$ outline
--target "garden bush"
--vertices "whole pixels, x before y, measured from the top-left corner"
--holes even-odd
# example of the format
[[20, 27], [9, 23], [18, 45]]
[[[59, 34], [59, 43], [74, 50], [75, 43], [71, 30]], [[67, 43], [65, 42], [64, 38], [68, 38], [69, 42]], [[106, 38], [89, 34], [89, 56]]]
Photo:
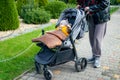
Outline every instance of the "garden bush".
[[110, 0], [110, 4], [112, 5], [115, 4], [116, 1], [114, 0]]
[[0, 0], [0, 31], [11, 30], [13, 30], [19, 27], [19, 22], [17, 10], [15, 5], [15, 1], [13, 0]]
[[117, 0], [117, 3], [120, 4], [120, 0]]
[[27, 4], [27, 0], [17, 0], [16, 6], [17, 6], [18, 13], [20, 16], [21, 12], [22, 6]]
[[52, 18], [58, 18], [61, 12], [66, 8], [66, 4], [64, 2], [60, 1], [53, 1], [49, 2], [45, 7], [45, 10], [49, 11], [51, 14]]
[[35, 6], [42, 7], [40, 6], [45, 6], [48, 2], [48, 0], [34, 0], [34, 1]]
[[72, 4], [68, 3], [67, 6], [67, 8], [75, 8], [76, 6], [76, 4]]
[[58, 1], [62, 1], [66, 3], [76, 4], [76, 0], [60, 0]]
[[110, 4], [112, 5], [116, 5], [120, 4], [120, 0], [110, 0]]
[[34, 9], [34, 5], [30, 4], [25, 4], [27, 5], [23, 5], [21, 9], [20, 17], [23, 18], [24, 18], [24, 17], [26, 13], [26, 12], [31, 11]]
[[62, 2], [68, 3], [68, 0], [60, 0], [58, 1], [64, 1]]
[[38, 23], [42, 24], [40, 23], [45, 23], [49, 22], [50, 18], [50, 14], [44, 10], [42, 9], [34, 9], [31, 11], [27, 11], [24, 17], [24, 22], [30, 24], [31, 23], [36, 24], [40, 24]]
[[21, 11], [25, 10], [33, 8], [33, 7], [36, 8], [43, 6], [45, 6], [48, 2], [48, 0], [17, 0], [17, 9], [20, 16], [21, 16], [23, 15], [20, 15], [24, 13]]
[[76, 4], [76, 0], [68, 0], [68, 3], [75, 4]]

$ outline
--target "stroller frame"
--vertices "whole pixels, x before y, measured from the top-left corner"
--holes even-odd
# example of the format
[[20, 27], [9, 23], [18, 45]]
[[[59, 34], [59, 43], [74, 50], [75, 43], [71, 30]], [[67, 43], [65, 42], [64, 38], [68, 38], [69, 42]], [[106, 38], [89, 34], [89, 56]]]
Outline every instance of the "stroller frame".
[[[72, 35], [73, 35], [73, 34], [72, 30], [69, 36], [68, 36], [66, 40], [64, 40], [61, 46], [57, 47], [57, 49], [55, 53], [51, 53], [53, 54], [54, 54], [54, 55], [50, 61], [50, 62], [43, 64], [39, 63], [39, 61], [37, 61], [37, 55], [35, 58], [35, 66], [37, 73], [41, 73], [42, 70], [41, 67], [42, 69], [41, 65], [43, 65], [43, 73], [46, 80], [51, 80], [53, 75], [52, 73], [48, 68], [48, 66], [52, 67], [53, 66], [59, 65], [70, 61], [74, 61], [75, 63], [75, 68], [77, 72], [84, 71], [87, 66], [87, 59], [83, 57], [81, 58], [78, 57], [76, 49]], [[69, 38], [70, 41], [72, 46], [71, 47], [73, 48], [68, 48], [64, 47], [64, 41], [67, 41]], [[46, 46], [42, 43], [37, 43], [37, 45], [41, 47]], [[69, 57], [62, 58], [59, 56], [66, 56], [64, 55], [68, 56]], [[87, 16], [85, 15], [86, 16], [82, 18], [79, 24], [81, 24], [82, 20]], [[42, 30], [42, 34], [46, 33], [44, 32], [46, 31]], [[63, 49], [67, 49], [67, 51], [65, 50], [61, 50]], [[66, 54], [65, 54], [66, 52], [70, 52]], [[48, 50], [50, 50], [49, 48]]]

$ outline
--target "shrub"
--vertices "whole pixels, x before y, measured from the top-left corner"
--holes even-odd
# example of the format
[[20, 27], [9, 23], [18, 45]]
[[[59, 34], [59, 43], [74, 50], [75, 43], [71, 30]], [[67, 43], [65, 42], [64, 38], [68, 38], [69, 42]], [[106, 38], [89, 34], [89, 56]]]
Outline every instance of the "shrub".
[[24, 18], [24, 15], [25, 17], [26, 12], [31, 11], [34, 9], [34, 5], [28, 4], [24, 5], [23, 5], [21, 9], [20, 17], [23, 18]]
[[64, 1], [62, 2], [68, 3], [68, 0], [60, 0], [58, 1]]
[[42, 9], [34, 9], [31, 11], [26, 12], [26, 13], [24, 17], [24, 22], [30, 24], [31, 23], [38, 24], [41, 23], [39, 24], [44, 23], [45, 23], [49, 22], [50, 18], [50, 14], [44, 10]]
[[53, 19], [54, 18], [58, 18], [61, 12], [66, 8], [66, 4], [64, 2], [58, 1], [52, 1], [48, 3], [45, 7], [45, 9], [51, 13]]
[[66, 3], [76, 4], [76, 0], [60, 0], [58, 1], [62, 1]]
[[31, 10], [31, 7], [37, 8], [43, 6], [45, 6], [48, 2], [48, 0], [17, 0], [17, 9], [20, 16], [23, 8], [28, 8], [26, 9], [30, 8]]
[[54, 1], [58, 1], [56, 0], [48, 0], [48, 2]]
[[115, 4], [115, 0], [110, 0], [110, 4], [112, 5]]
[[17, 6], [18, 13], [20, 16], [21, 12], [22, 6], [27, 4], [27, 0], [17, 0], [16, 6]]
[[75, 8], [76, 6], [76, 4], [72, 4], [68, 3], [67, 6], [67, 8]]
[[48, 2], [48, 0], [34, 0], [34, 4], [38, 6], [38, 7], [45, 6]]
[[75, 4], [76, 4], [76, 0], [68, 0], [68, 3]]
[[113, 5], [115, 5], [120, 4], [120, 0], [110, 0], [110, 4]]
[[117, 0], [117, 3], [120, 4], [120, 0]]
[[0, 12], [0, 30], [5, 30], [3, 31], [8, 30], [13, 30], [19, 27], [19, 22], [17, 10], [15, 5], [15, 1], [13, 0], [0, 0], [0, 9], [1, 7]]

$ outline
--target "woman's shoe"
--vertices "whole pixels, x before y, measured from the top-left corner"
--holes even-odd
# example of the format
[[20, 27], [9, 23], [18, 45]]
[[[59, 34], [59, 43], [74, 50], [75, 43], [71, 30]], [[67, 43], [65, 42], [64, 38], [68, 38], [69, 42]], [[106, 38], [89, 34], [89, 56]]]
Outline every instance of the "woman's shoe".
[[90, 64], [91, 64], [95, 62], [95, 57], [93, 57], [91, 58], [86, 61]]
[[101, 66], [100, 63], [100, 57], [96, 57], [93, 65], [94, 65], [94, 68], [99, 68]]

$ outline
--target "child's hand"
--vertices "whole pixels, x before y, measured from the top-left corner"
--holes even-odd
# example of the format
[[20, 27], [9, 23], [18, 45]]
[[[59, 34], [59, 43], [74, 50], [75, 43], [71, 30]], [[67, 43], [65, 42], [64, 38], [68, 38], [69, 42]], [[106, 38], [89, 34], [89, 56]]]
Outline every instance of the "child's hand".
[[85, 11], [89, 11], [90, 8], [89, 7], [85, 7], [84, 9]]

